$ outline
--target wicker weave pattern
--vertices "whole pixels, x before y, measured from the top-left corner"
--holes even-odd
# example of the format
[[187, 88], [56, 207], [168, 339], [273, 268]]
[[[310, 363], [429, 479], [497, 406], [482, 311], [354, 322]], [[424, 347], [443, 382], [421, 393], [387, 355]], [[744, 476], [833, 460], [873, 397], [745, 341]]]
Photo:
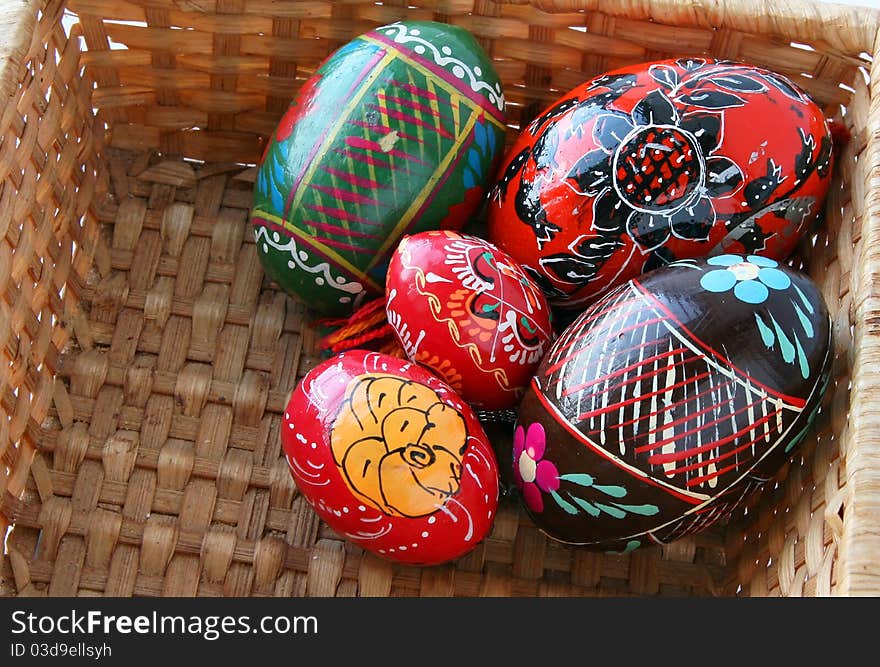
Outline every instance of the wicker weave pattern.
[[[629, 0], [510, 1], [466, 0], [363, 2], [359, 1], [169, 0], [36, 0], [12, 3], [0, 26], [2, 48], [0, 130], [0, 338], [8, 361], [0, 375], [0, 528], [14, 525], [0, 571], [0, 595], [233, 596], [859, 595], [880, 593], [880, 449], [878, 421], [880, 318], [880, 68], [869, 55], [878, 52], [880, 13], [804, 2]], [[813, 437], [762, 498], [724, 527], [659, 548], [618, 555], [573, 550], [545, 539], [511, 501], [503, 504], [489, 539], [455, 565], [422, 569], [392, 565], [338, 539], [299, 497], [281, 455], [278, 431], [288, 392], [318, 358], [308, 312], [265, 280], [247, 224], [256, 159], [292, 95], [326, 55], [359, 32], [400, 18], [444, 20], [470, 29], [496, 61], [509, 103], [509, 139], [548, 103], [589, 76], [620, 65], [670, 56], [707, 54], [761, 64], [792, 76], [850, 129], [852, 136], [838, 162], [823, 223], [799, 255], [823, 290], [837, 325], [834, 383]], [[80, 16], [68, 41], [60, 23], [64, 7]], [[502, 448], [508, 434], [489, 425]]]
[[7, 8], [2, 37], [0, 137], [0, 232], [5, 240], [0, 245], [0, 337], [6, 362], [0, 372], [0, 456], [3, 462], [0, 478], [0, 529], [5, 534], [9, 519], [13, 521], [22, 506], [17, 499], [26, 486], [40, 479], [44, 489], [48, 478], [40, 456], [34, 459], [35, 450], [42, 448], [44, 421], [50, 412], [70, 415], [70, 397], [63, 383], [55, 381], [60, 355], [73, 333], [87, 335], [88, 327], [81, 304], [86, 278], [93, 265], [108, 270], [109, 258], [99, 241], [97, 220], [88, 206], [100, 188], [100, 144], [103, 134], [92, 114], [89, 88], [79, 73], [77, 45], [68, 41], [60, 24], [60, 6], [46, 7], [41, 20], [36, 22], [36, 6], [30, 2]]

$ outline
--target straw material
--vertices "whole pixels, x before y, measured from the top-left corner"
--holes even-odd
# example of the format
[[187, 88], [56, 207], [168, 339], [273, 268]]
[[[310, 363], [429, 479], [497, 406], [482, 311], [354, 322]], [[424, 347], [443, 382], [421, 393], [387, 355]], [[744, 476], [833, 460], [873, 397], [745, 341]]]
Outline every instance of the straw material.
[[[168, 0], [0, 0], [0, 342], [7, 361], [0, 368], [0, 529], [11, 527], [0, 571], [1, 595], [238, 596], [877, 595], [880, 591], [880, 223], [880, 64], [876, 63], [880, 14], [869, 10], [790, 0], [533, 0], [368, 1]], [[702, 54], [752, 62], [787, 74], [809, 91], [851, 134], [839, 159], [821, 226], [803, 244], [798, 258], [820, 285], [833, 314], [836, 332], [833, 383], [813, 434], [767, 492], [723, 526], [669, 545], [617, 555], [571, 549], [543, 538], [515, 503], [504, 499], [490, 536], [463, 560], [442, 567], [416, 568], [381, 561], [335, 535], [299, 496], [280, 451], [279, 428], [287, 396], [299, 378], [320, 360], [321, 333], [305, 309], [264, 278], [247, 220], [257, 161], [268, 135], [300, 85], [330, 52], [358, 33], [397, 19], [434, 19], [469, 28], [494, 59], [509, 102], [509, 139], [548, 103], [592, 75], [625, 64], [675, 56]], [[503, 423], [485, 424], [502, 452], [510, 433]]]

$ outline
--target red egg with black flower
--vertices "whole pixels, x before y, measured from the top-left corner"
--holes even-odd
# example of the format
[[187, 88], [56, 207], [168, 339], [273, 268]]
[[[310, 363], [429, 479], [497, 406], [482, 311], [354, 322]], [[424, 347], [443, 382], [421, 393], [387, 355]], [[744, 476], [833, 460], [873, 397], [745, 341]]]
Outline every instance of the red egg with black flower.
[[832, 139], [824, 113], [805, 92], [783, 75], [743, 63], [697, 58], [680, 58], [625, 67], [599, 76], [570, 91], [526, 126], [508, 153], [493, 188], [488, 210], [489, 240], [514, 257], [544, 289], [554, 306], [582, 309], [611, 288], [635, 276], [682, 259], [732, 252], [784, 260], [818, 215], [830, 183]]

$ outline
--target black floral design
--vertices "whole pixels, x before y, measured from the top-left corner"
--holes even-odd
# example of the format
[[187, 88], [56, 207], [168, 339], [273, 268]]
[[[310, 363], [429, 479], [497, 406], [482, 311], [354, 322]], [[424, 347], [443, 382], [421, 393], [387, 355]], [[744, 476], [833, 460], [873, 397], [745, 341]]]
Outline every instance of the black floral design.
[[832, 142], [830, 135], [822, 136], [817, 151], [814, 137], [799, 130], [802, 147], [795, 159], [793, 179], [781, 175], [781, 169], [772, 158], [767, 159], [763, 176], [754, 179], [747, 185], [743, 194], [749, 206], [742, 212], [731, 215], [725, 221], [726, 234], [721, 246], [726, 247], [733, 241], [740, 242], [751, 254], [766, 249], [766, 241], [773, 235], [759, 228], [758, 220], [768, 213], [790, 221], [793, 229], [800, 229], [812, 213], [816, 202], [814, 197], [797, 196], [797, 192], [803, 183], [815, 172], [821, 178], [828, 178], [831, 166]]
[[[595, 279], [608, 260], [625, 245], [627, 234], [645, 258], [643, 270], [657, 268], [677, 260], [665, 245], [671, 237], [705, 243], [719, 221], [727, 228], [726, 242], [736, 238], [755, 252], [764, 247], [768, 235], [755, 222], [767, 212], [793, 219], [808, 216], [812, 203], [793, 195], [813, 172], [824, 178], [830, 168], [831, 141], [823, 137], [819, 146], [801, 131], [803, 150], [796, 158], [794, 176], [786, 177], [772, 159], [766, 162], [766, 175], [746, 184], [742, 168], [723, 154], [724, 110], [745, 105], [749, 96], [780, 90], [796, 107], [810, 103], [810, 98], [782, 76], [732, 61], [682, 58], [653, 64], [647, 70], [654, 84], [629, 113], [616, 109], [613, 102], [640, 84], [638, 75], [630, 73], [607, 74], [593, 79], [585, 95], [564, 100], [533, 120], [527, 127], [535, 142], [513, 160], [494, 193], [502, 201], [511, 182], [518, 179], [515, 202], [518, 218], [533, 230], [539, 250], [562, 230], [562, 222], [550, 219], [540, 195], [540, 186], [560, 168], [556, 150], [571, 138], [591, 134], [595, 146], [562, 174], [565, 183], [585, 200], [572, 213], [589, 224], [589, 232], [574, 239], [564, 251], [540, 257], [540, 270], [531, 270], [551, 297], [560, 299]], [[748, 206], [719, 220], [714, 202], [741, 192]], [[525, 169], [530, 161], [535, 169]]]
[[[595, 224], [599, 230], [625, 229], [646, 253], [662, 246], [671, 235], [688, 240], [706, 241], [716, 220], [712, 199], [731, 195], [743, 184], [743, 173], [732, 160], [715, 153], [722, 138], [722, 116], [715, 111], [721, 103], [721, 98], [710, 100], [706, 94], [701, 98], [710, 110], [681, 114], [664, 91], [657, 89], [649, 93], [636, 105], [631, 114], [607, 111], [593, 124], [593, 139], [601, 147], [585, 154], [573, 167], [567, 175], [580, 194], [595, 198]], [[671, 85], [678, 85], [676, 69], [655, 67], [650, 75]]]

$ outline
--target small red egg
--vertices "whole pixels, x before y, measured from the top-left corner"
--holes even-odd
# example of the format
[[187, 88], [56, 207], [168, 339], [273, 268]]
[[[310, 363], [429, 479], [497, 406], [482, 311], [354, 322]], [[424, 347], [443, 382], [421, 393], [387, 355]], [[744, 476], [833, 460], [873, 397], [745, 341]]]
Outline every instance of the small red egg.
[[451, 231], [428, 231], [404, 237], [392, 256], [386, 278], [386, 307], [387, 317], [409, 359], [427, 366], [442, 378], [474, 408], [487, 410], [506, 409], [517, 404], [552, 338], [551, 316], [546, 297], [515, 260], [492, 244], [478, 237]]
[[416, 363], [375, 352], [355, 350], [338, 354], [311, 369], [292, 393], [283, 420], [281, 441], [296, 485], [323, 521], [342, 536], [378, 556], [408, 564], [437, 565], [463, 556], [484, 539], [493, 524], [499, 497], [498, 465], [491, 445], [473, 410], [444, 382]]

